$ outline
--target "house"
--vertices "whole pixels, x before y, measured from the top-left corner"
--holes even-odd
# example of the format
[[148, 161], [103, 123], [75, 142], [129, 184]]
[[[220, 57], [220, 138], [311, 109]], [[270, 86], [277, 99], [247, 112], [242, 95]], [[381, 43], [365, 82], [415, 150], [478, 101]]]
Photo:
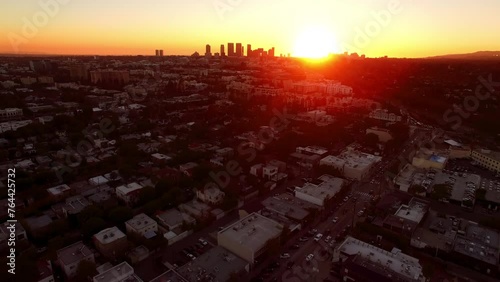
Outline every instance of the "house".
[[162, 212], [161, 212], [156, 215], [159, 223], [170, 231], [182, 226], [184, 224], [191, 225], [196, 223], [195, 219], [189, 215], [176, 209], [172, 209]]
[[138, 277], [135, 273], [133, 267], [126, 262], [123, 262], [93, 277], [93, 282], [143, 282], [143, 280]]
[[80, 241], [69, 246], [63, 248], [57, 251], [57, 260], [65, 275], [69, 278], [73, 278], [76, 274], [79, 264], [83, 261], [87, 261], [95, 263], [94, 253], [81, 241]]
[[103, 230], [93, 236], [93, 240], [94, 244], [97, 249], [104, 257], [112, 259], [125, 253], [125, 251], [128, 247], [128, 243], [126, 235], [119, 229], [115, 226]]
[[179, 166], [179, 170], [187, 176], [192, 176], [193, 172], [196, 167], [198, 167], [198, 164], [193, 162], [190, 162]]
[[140, 235], [145, 237], [149, 234], [158, 232], [158, 227], [157, 222], [145, 214], [143, 213], [142, 213], [135, 216], [131, 219], [125, 222], [126, 230], [127, 234], [131, 234], [132, 233]]
[[224, 199], [225, 195], [225, 193], [220, 190], [220, 189], [216, 187], [211, 186], [203, 189], [200, 189], [196, 190], [196, 195], [199, 200], [208, 204], [214, 205], [218, 205], [222, 203]]
[[132, 205], [135, 204], [138, 199], [140, 192], [144, 187], [141, 185], [135, 182], [124, 185], [123, 185], [116, 188], [116, 196], [121, 200], [128, 205]]

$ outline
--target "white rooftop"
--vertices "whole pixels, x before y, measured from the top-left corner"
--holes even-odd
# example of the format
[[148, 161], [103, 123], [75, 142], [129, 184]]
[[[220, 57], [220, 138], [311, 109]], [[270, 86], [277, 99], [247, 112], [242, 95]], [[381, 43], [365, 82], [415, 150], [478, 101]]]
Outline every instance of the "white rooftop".
[[62, 194], [67, 191], [71, 189], [68, 185], [64, 184], [50, 188], [47, 189], [48, 193], [49, 193], [54, 196], [57, 196]]
[[115, 226], [110, 228], [105, 229], [94, 235], [94, 238], [102, 244], [108, 244], [115, 241], [126, 237], [126, 235], [119, 229]]
[[396, 216], [418, 223], [420, 222], [426, 213], [429, 207], [429, 204], [422, 201], [419, 201], [414, 198], [413, 198], [408, 205], [401, 205], [400, 207], [395, 214]]
[[146, 226], [152, 225], [156, 223], [156, 221], [151, 218], [150, 217], [143, 213], [142, 213], [135, 216], [131, 219], [126, 222], [129, 226], [136, 230], [142, 228], [143, 228]]
[[357, 256], [369, 261], [376, 265], [381, 267], [381, 269], [390, 269], [394, 274], [398, 274], [413, 280], [416, 280], [423, 276], [422, 269], [418, 259], [415, 258], [402, 253], [399, 249], [394, 248], [391, 252], [386, 251], [382, 249], [351, 237], [347, 237], [339, 248], [341, 253], [351, 256], [357, 255]]
[[125, 195], [127, 194], [143, 188], [144, 187], [135, 182], [129, 184], [120, 186], [116, 188], [117, 192], [119, 191], [121, 193]]
[[123, 281], [130, 282], [142, 282], [142, 280], [134, 274], [134, 269], [127, 262], [123, 262], [115, 266], [98, 275], [94, 276], [93, 281], [96, 282], [125, 282]]

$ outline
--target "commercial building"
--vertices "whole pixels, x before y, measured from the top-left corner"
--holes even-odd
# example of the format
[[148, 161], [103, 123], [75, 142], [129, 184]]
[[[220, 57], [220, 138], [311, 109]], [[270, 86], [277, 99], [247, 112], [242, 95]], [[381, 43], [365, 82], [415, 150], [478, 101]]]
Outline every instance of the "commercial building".
[[128, 243], [126, 235], [119, 229], [115, 226], [103, 230], [93, 236], [93, 240], [94, 244], [97, 249], [104, 257], [109, 258], [114, 258], [121, 255], [125, 252], [128, 247]]
[[235, 54], [238, 58], [239, 57], [243, 56], [243, 48], [241, 43], [236, 43], [236, 47]]
[[123, 70], [97, 70], [93, 71], [90, 71], [91, 83], [94, 84], [100, 84], [117, 85], [117, 86], [121, 85], [125, 85], [129, 83], [130, 81], [130, 75], [129, 71]]
[[207, 57], [211, 57], [212, 55], [211, 51], [211, 47], [208, 43], [206, 46], [205, 56]]
[[384, 227], [393, 231], [401, 233], [406, 236], [410, 237], [418, 226], [419, 226], [426, 216], [428, 212], [430, 207], [430, 203], [426, 201], [421, 200], [417, 198], [413, 198], [407, 205], [402, 204], [397, 211], [393, 214], [387, 216], [384, 221], [383, 224]]
[[310, 213], [307, 209], [311, 205], [305, 205], [306, 201], [300, 202], [291, 201], [285, 194], [281, 195], [270, 197], [262, 201], [263, 206], [268, 210], [274, 212], [299, 223], [303, 223], [307, 221]]
[[488, 169], [497, 173], [500, 173], [500, 152], [497, 152], [485, 149], [476, 149], [472, 151], [471, 157], [475, 162], [484, 167]]
[[225, 50], [224, 46], [225, 48], [224, 44], [221, 44], [220, 47], [220, 56], [225, 57], [226, 55], [225, 51], [224, 48]]
[[496, 231], [492, 230], [473, 224], [469, 224], [465, 230], [465, 234], [457, 235], [453, 247], [452, 255], [465, 266], [479, 270], [484, 273], [491, 275], [496, 275], [498, 272], [500, 240], [500, 234]]
[[134, 268], [126, 262], [123, 262], [93, 277], [93, 282], [141, 282], [144, 281], [135, 275]]
[[386, 251], [382, 249], [349, 236], [345, 240], [339, 247], [335, 249], [333, 257], [333, 262], [340, 262], [342, 266], [341, 274], [343, 277], [343, 281], [388, 281], [424, 282], [425, 278], [422, 267], [417, 259], [403, 253], [398, 248], [393, 248], [391, 252]]
[[132, 233], [137, 234], [143, 236], [145, 236], [152, 233], [156, 233], [158, 231], [158, 227], [157, 222], [145, 214], [143, 213], [142, 213], [135, 216], [131, 219], [125, 222], [126, 230], [127, 234], [131, 234]]
[[241, 258], [220, 246], [216, 246], [200, 256], [177, 269], [176, 272], [188, 281], [230, 281], [232, 277], [237, 277], [244, 278], [248, 273], [250, 269], [249, 263]]
[[365, 178], [369, 173], [371, 169], [377, 162], [381, 161], [381, 157], [357, 151], [353, 147], [349, 147], [339, 155], [335, 156], [330, 155], [320, 160], [319, 164], [322, 165], [331, 167], [338, 170], [342, 173], [344, 177], [348, 179], [361, 180]]
[[425, 148], [421, 148], [415, 155], [412, 160], [412, 165], [419, 168], [423, 168], [428, 169], [432, 168], [437, 169], [444, 169], [448, 160], [448, 152], [437, 150], [432, 150]]
[[229, 57], [235, 56], [235, 54], [234, 43], [228, 43], [227, 53]]
[[94, 253], [85, 245], [80, 241], [57, 251], [57, 258], [60, 266], [67, 277], [71, 278], [75, 276], [79, 265], [81, 261], [87, 261], [95, 263]]
[[232, 252], [251, 264], [253, 264], [258, 257], [266, 252], [268, 249], [269, 244], [279, 244], [279, 239], [284, 227], [275, 221], [256, 213], [252, 213], [244, 217], [220, 231], [217, 234], [218, 245], [223, 247]]
[[328, 175], [323, 175], [316, 180], [311, 183], [306, 183], [301, 187], [297, 187], [295, 190], [295, 197], [300, 199], [322, 207], [325, 207], [330, 199], [332, 199], [342, 188], [346, 183], [345, 179], [338, 178]]

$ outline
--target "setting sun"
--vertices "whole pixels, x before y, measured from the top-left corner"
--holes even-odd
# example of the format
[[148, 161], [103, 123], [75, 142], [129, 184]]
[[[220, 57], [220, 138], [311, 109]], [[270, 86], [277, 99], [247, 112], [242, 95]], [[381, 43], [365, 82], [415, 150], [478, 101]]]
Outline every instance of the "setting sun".
[[311, 58], [315, 59], [327, 57], [329, 54], [334, 53], [339, 51], [338, 48], [337, 43], [332, 32], [323, 27], [310, 27], [303, 30], [298, 36], [295, 43], [294, 50], [294, 56], [304, 58]]

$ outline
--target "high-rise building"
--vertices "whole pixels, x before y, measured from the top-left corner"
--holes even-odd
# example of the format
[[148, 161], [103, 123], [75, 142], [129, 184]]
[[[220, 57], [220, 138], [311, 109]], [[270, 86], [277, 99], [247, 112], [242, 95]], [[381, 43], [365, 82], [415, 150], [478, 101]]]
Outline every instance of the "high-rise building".
[[252, 49], [251, 44], [247, 44], [247, 57], [253, 56], [252, 55]]
[[221, 44], [220, 47], [220, 56], [224, 57], [226, 54], [225, 55], [225, 51], [224, 48], [225, 50], [224, 46], [225, 48], [224, 44]]
[[155, 56], [159, 56], [159, 51], [161, 50], [156, 49], [155, 52]]
[[240, 43], [236, 43], [236, 55], [237, 57], [241, 57], [242, 55], [242, 44]]
[[235, 55], [234, 44], [235, 43], [228, 43], [228, 52], [227, 50], [228, 56], [233, 56]]
[[211, 47], [208, 43], [206, 46], [206, 50], [205, 55], [206, 57], [210, 57], [212, 56], [211, 51]]
[[163, 50], [159, 50], [159, 56], [162, 57], [163, 57], [164, 53], [164, 51]]
[[274, 57], [275, 55], [274, 56], [275, 50], [275, 49], [273, 46], [268, 52], [268, 56], [270, 57]]

